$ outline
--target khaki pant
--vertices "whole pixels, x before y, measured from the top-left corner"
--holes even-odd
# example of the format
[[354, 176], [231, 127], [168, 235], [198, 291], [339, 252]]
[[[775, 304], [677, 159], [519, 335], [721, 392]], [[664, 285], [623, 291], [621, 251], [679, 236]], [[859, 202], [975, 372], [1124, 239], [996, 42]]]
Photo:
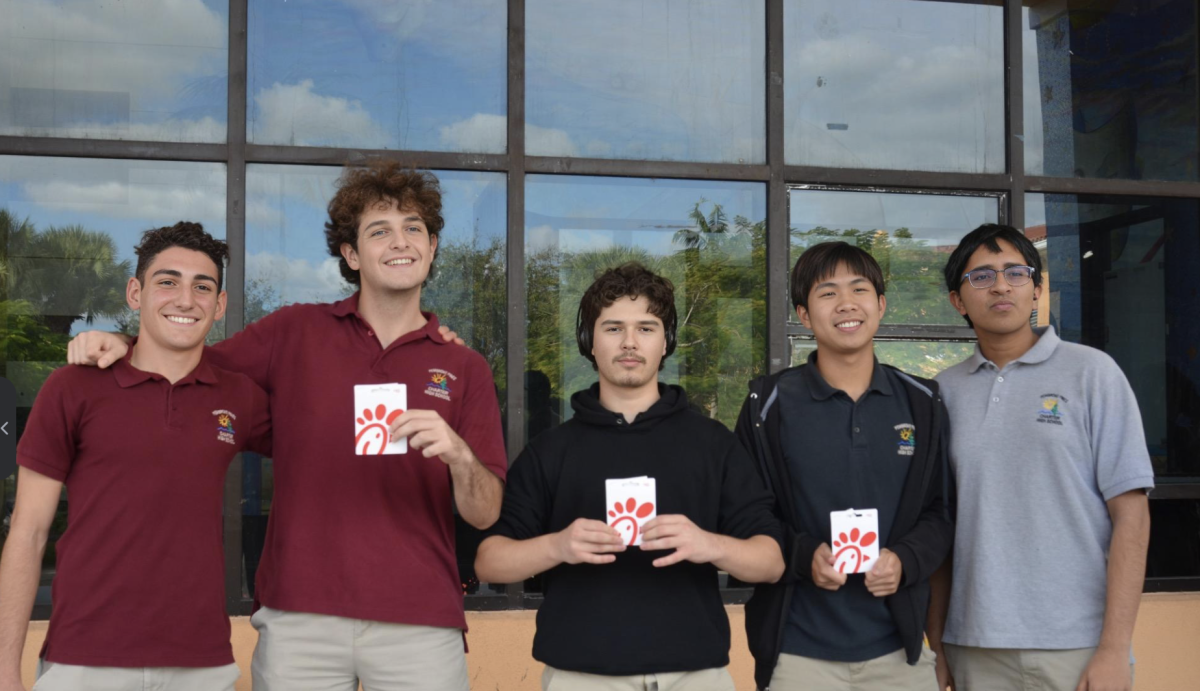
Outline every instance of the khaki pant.
[[253, 615], [251, 623], [260, 635], [252, 660], [253, 691], [357, 691], [360, 681], [364, 691], [469, 691], [462, 631], [458, 629], [407, 625], [276, 610], [264, 607]]
[[726, 668], [713, 668], [695, 671], [626, 676], [597, 675], [561, 670], [546, 666], [542, 676], [542, 691], [735, 691], [735, 685]]
[[38, 679], [32, 688], [36, 691], [234, 691], [234, 685], [240, 674], [239, 667], [235, 664], [217, 667], [186, 668], [182, 667], [159, 667], [137, 668], [77, 666], [39, 660], [37, 672]]
[[[1084, 670], [1095, 652], [1095, 648], [1055, 650], [1037, 649], [998, 649], [960, 646], [946, 643], [944, 647], [947, 661], [957, 689], [961, 691], [1075, 691]], [[1133, 667], [1131, 663], [1130, 672], [1132, 681]]]
[[781, 653], [769, 686], [771, 691], [936, 691], [937, 683], [935, 669], [936, 655], [926, 647], [916, 665], [908, 665], [904, 649], [867, 661], [850, 663], [820, 660]]

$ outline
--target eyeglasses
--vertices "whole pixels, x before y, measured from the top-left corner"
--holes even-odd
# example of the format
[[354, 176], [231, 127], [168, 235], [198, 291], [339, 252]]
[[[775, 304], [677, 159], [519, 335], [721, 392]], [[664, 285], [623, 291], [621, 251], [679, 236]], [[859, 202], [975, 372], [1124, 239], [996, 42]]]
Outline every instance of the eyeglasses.
[[977, 269], [964, 274], [963, 278], [968, 280], [971, 286], [977, 289], [991, 288], [996, 282], [998, 273], [1003, 273], [1005, 280], [1009, 286], [1016, 287], [1022, 286], [1030, 282], [1036, 270], [1029, 266], [1011, 266], [1006, 268], [1002, 272], [992, 269]]

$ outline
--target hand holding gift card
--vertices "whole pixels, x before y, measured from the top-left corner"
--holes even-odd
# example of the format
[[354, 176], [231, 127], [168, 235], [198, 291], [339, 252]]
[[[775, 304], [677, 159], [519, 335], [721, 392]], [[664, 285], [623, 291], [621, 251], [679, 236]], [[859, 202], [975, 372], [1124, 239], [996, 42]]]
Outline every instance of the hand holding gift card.
[[878, 512], [875, 508], [862, 510], [848, 509], [849, 510], [831, 512], [832, 550], [835, 558], [834, 567], [839, 573], [867, 573], [879, 559], [879, 546]]
[[645, 524], [656, 516], [656, 482], [654, 478], [642, 476], [633, 478], [606, 480], [606, 511], [607, 524], [620, 532], [627, 546], [640, 546], [642, 542], [642, 529]]
[[408, 446], [406, 437], [389, 443], [389, 426], [398, 417], [405, 412], [407, 405], [406, 385], [395, 383], [388, 384], [358, 385], [354, 386], [355, 440], [355, 455], [391, 455], [407, 453]]

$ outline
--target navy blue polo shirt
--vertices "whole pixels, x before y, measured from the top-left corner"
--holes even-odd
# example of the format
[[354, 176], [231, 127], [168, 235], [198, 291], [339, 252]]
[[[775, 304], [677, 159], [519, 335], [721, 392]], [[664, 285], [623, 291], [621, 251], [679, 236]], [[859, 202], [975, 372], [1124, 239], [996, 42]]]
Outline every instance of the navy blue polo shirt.
[[[831, 545], [830, 512], [851, 509], [878, 509], [881, 546], [889, 544], [891, 530], [915, 447], [914, 422], [905, 389], [898, 375], [876, 362], [870, 386], [857, 402], [828, 384], [817, 370], [817, 351], [809, 356], [808, 365], [787, 373], [779, 379], [777, 404], [780, 408], [780, 445], [790, 472], [791, 486], [801, 530]], [[797, 584], [784, 630], [783, 653], [830, 661], [862, 662], [902, 649], [902, 641], [883, 598], [874, 597], [864, 586], [865, 574], [851, 574], [845, 585], [834, 593], [820, 588], [807, 579]]]

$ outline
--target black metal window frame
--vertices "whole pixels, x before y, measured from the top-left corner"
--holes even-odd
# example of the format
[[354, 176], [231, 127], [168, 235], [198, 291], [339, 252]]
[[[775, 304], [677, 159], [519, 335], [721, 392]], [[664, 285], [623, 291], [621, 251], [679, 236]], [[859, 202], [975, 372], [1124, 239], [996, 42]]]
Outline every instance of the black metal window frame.
[[[0, 155], [212, 162], [227, 165], [226, 225], [231, 254], [228, 274], [227, 334], [244, 329], [247, 164], [292, 164], [334, 166], [381, 155], [417, 168], [505, 173], [507, 178], [507, 358], [521, 363], [526, 355], [524, 257], [525, 178], [530, 174], [690, 179], [765, 183], [767, 194], [767, 369], [773, 372], [788, 366], [791, 336], [806, 337], [806, 329], [788, 321], [789, 197], [790, 189], [826, 189], [990, 196], [999, 198], [1001, 219], [1018, 228], [1024, 227], [1026, 193], [1140, 196], [1200, 199], [1200, 183], [1032, 176], [1025, 174], [1021, 33], [1022, 0], [1003, 0], [1004, 24], [1006, 173], [959, 173], [787, 165], [784, 154], [784, 0], [765, 0], [766, 163], [738, 164], [535, 156], [525, 155], [525, 0], [508, 0], [507, 53], [507, 154], [484, 154], [264, 145], [247, 142], [248, 0], [229, 0], [227, 138], [225, 144], [208, 144], [35, 137], [0, 136]], [[243, 597], [241, 512], [242, 464], [239, 456], [231, 466], [226, 482], [224, 519], [227, 607], [230, 614], [249, 614], [251, 601]], [[509, 366], [507, 373], [507, 451], [511, 463], [526, 443], [522, 368]], [[889, 326], [880, 334], [884, 339], [970, 341], [973, 337], [964, 327], [938, 326]], [[537, 608], [541, 597], [524, 594], [522, 584], [513, 584], [501, 595], [466, 596], [468, 610]], [[1200, 477], [1176, 481], [1164, 478], [1152, 499], [1200, 499]], [[1200, 577], [1146, 579], [1146, 591], [1200, 591]], [[745, 602], [748, 589], [724, 591], [727, 603]], [[971, 4], [1001, 5], [1001, 0], [943, 0]]]

